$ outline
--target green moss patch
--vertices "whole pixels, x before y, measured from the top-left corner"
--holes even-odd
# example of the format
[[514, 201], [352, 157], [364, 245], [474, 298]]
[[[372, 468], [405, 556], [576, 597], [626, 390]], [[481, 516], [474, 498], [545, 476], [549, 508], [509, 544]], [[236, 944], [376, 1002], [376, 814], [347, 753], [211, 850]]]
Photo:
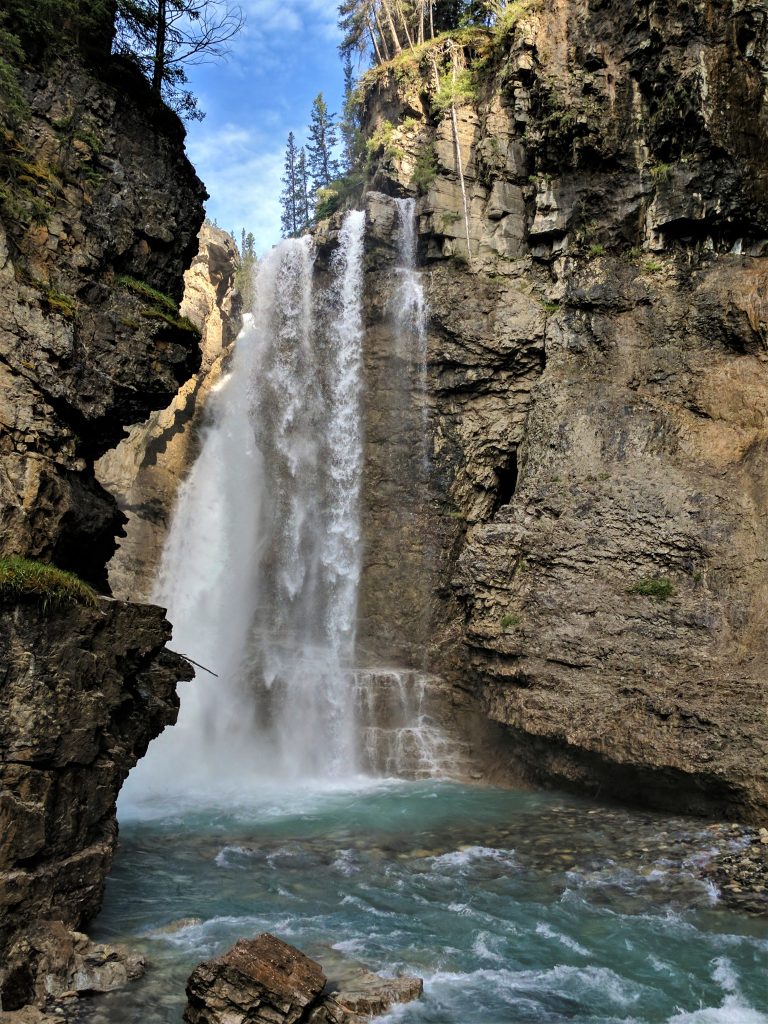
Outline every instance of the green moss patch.
[[159, 320], [179, 330], [187, 331], [199, 339], [201, 335], [198, 327], [187, 318], [178, 316], [167, 312], [163, 309], [149, 309], [141, 312], [142, 317], [152, 320]]
[[145, 301], [153, 303], [166, 310], [171, 314], [178, 315], [178, 305], [173, 298], [155, 289], [146, 283], [127, 275], [116, 275], [115, 284], [125, 288], [137, 295]]
[[51, 289], [45, 291], [45, 301], [49, 311], [71, 320], [75, 318], [77, 311], [76, 301], [70, 296]]
[[672, 583], [668, 578], [660, 577], [648, 577], [640, 580], [627, 589], [627, 593], [640, 595], [649, 597], [657, 601], [665, 601], [675, 594], [675, 589]]

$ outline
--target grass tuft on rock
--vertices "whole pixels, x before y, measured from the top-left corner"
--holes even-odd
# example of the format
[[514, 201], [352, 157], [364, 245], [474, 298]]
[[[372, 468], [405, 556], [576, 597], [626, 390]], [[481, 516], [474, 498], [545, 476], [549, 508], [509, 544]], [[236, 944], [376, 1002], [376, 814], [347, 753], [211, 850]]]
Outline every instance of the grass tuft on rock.
[[500, 620], [500, 625], [503, 630], [505, 630], [511, 627], [515, 627], [520, 625], [520, 621], [519, 617], [509, 614], [504, 614]]
[[145, 282], [126, 275], [116, 275], [114, 284], [126, 288], [146, 301], [154, 303], [174, 315], [178, 313], [178, 305], [173, 298], [153, 288]]
[[0, 558], [0, 596], [19, 600], [28, 599], [40, 601], [43, 608], [73, 604], [81, 604], [92, 607], [97, 605], [98, 596], [92, 588], [72, 573], [58, 568], [50, 564], [26, 559], [18, 556], [7, 556]]

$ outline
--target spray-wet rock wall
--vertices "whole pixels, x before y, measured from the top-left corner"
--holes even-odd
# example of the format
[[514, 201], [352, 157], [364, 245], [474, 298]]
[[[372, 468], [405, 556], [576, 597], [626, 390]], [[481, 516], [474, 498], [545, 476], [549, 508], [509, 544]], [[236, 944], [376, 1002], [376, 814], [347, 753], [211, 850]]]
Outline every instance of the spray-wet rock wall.
[[[766, 151], [766, 18], [760, 8], [743, 3], [633, 4], [615, 2], [528, 5], [505, 38], [458, 46], [444, 43], [395, 72], [378, 71], [366, 94], [366, 125], [374, 147], [373, 188], [418, 198], [421, 258], [430, 317], [428, 356], [432, 517], [423, 520], [423, 536], [434, 536], [434, 512], [441, 520], [429, 663], [475, 700], [506, 741], [493, 754], [499, 772], [701, 813], [760, 818], [768, 805], [764, 639], [766, 431], [764, 416], [768, 210]], [[435, 102], [434, 62], [440, 75], [468, 67], [472, 88], [452, 112]], [[396, 601], [396, 587], [377, 586], [376, 602]], [[370, 261], [390, 259], [384, 231]]]

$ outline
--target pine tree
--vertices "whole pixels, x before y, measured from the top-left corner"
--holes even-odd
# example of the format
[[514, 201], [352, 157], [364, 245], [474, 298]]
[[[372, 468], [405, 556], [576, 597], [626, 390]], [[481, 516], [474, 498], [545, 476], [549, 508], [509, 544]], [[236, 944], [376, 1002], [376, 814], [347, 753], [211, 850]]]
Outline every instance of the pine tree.
[[281, 223], [283, 237], [291, 237], [296, 236], [303, 225], [300, 220], [299, 204], [298, 155], [294, 134], [290, 132], [288, 138], [286, 150], [284, 167], [285, 171], [282, 181], [284, 188], [280, 198], [282, 210]]
[[310, 140], [307, 146], [310, 176], [312, 181], [312, 194], [316, 194], [318, 189], [327, 185], [339, 176], [339, 165], [334, 153], [337, 142], [335, 114], [330, 114], [321, 92], [313, 102], [309, 134]]
[[348, 50], [344, 55], [343, 69], [344, 73], [344, 95], [343, 118], [340, 125], [340, 129], [343, 142], [343, 168], [346, 173], [351, 172], [357, 162], [360, 128], [353, 95], [354, 91], [354, 83], [352, 61]]
[[297, 197], [297, 211], [299, 223], [302, 230], [309, 225], [311, 213], [310, 204], [310, 184], [305, 149], [302, 147], [299, 151], [297, 162], [297, 184], [298, 188]]

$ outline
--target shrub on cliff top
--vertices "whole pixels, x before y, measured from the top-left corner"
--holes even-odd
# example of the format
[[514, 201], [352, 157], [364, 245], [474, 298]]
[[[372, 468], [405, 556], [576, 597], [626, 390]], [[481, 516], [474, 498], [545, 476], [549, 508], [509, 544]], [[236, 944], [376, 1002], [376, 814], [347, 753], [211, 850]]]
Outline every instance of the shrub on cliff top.
[[92, 606], [97, 605], [97, 593], [74, 574], [57, 568], [50, 564], [29, 560], [16, 556], [0, 557], [0, 596], [15, 599], [30, 599], [40, 601], [44, 609], [52, 605], [81, 604]]

